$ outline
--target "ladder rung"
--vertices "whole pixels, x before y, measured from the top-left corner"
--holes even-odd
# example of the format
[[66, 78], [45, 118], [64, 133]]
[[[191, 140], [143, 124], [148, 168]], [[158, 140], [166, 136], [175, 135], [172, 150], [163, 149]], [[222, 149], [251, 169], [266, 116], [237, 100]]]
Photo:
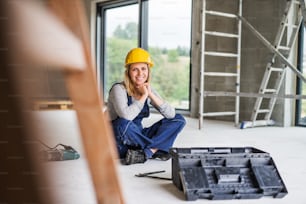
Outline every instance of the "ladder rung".
[[281, 50], [290, 51], [290, 47], [284, 46], [278, 46], [278, 49]]
[[219, 52], [206, 52], [203, 54], [213, 56], [228, 57], [237, 57], [238, 55], [233, 53], [229, 53]]
[[259, 113], [267, 113], [271, 111], [268, 109], [260, 109], [256, 112]]
[[231, 77], [236, 77], [237, 75], [237, 73], [233, 73], [219, 72], [204, 72], [204, 75], [207, 76], [219, 76], [223, 77], [221, 76], [228, 77], [226, 76]]
[[267, 93], [276, 93], [276, 89], [264, 89], [264, 91], [262, 92]]
[[205, 34], [210, 35], [224, 37], [238, 38], [240, 36], [236, 34], [227, 33], [212, 31], [205, 31]]
[[237, 113], [235, 112], [208, 112], [206, 113], [201, 114], [204, 116], [223, 116], [234, 115]]
[[282, 68], [270, 67], [270, 70], [276, 72], [283, 72], [284, 70], [284, 68]]
[[288, 27], [289, 26], [292, 28], [299, 28], [299, 25], [294, 24], [284, 23], [284, 25]]
[[220, 12], [216, 11], [208, 11], [208, 10], [204, 12], [207, 14], [219, 16], [232, 18], [236, 18], [237, 16], [237, 15], [229, 13]]

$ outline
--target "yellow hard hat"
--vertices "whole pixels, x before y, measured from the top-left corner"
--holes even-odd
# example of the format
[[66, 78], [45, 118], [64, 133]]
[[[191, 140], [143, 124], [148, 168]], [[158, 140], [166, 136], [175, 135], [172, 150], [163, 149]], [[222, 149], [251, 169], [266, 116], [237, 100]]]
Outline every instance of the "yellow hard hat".
[[128, 53], [125, 60], [125, 67], [128, 67], [130, 64], [135, 63], [146, 63], [148, 64], [150, 68], [154, 66], [154, 64], [151, 58], [149, 53], [145, 50], [141, 48], [132, 48]]

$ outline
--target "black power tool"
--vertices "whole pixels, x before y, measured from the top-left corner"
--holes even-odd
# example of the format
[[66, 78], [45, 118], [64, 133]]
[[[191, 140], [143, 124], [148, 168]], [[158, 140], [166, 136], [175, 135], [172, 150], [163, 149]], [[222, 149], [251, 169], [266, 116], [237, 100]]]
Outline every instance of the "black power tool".
[[[56, 146], [52, 148], [48, 146], [41, 142], [47, 149], [41, 151], [42, 159], [46, 161], [57, 161], [70, 160], [74, 160], [79, 158], [80, 156], [78, 152], [73, 148], [70, 146], [61, 144], [57, 144]], [[62, 146], [64, 148], [57, 148], [58, 146]]]

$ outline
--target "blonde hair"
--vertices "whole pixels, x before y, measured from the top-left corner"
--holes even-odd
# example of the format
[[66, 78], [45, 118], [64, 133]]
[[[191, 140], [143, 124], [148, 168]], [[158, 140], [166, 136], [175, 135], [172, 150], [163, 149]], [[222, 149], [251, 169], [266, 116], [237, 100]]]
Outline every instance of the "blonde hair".
[[[124, 79], [124, 81], [123, 82], [129, 96], [134, 96], [136, 94], [136, 90], [135, 86], [134, 86], [129, 74], [130, 67], [132, 66], [128, 65], [125, 70]], [[147, 67], [148, 69], [148, 75], [147, 82], [150, 83], [151, 79], [151, 70], [148, 65]]]

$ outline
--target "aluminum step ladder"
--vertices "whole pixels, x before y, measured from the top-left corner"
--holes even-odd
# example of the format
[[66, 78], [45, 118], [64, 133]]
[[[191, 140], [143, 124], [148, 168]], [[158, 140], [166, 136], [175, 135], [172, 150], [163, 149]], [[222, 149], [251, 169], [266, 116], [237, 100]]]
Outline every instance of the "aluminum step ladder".
[[[259, 94], [273, 94], [277, 95], [279, 92], [284, 80], [286, 72], [288, 66], [281, 60], [276, 52], [280, 53], [287, 59], [288, 59], [292, 49], [291, 49], [296, 41], [298, 34], [300, 26], [303, 20], [301, 13], [301, 6], [300, 1], [292, 0], [287, 2], [286, 8], [278, 31], [274, 42], [274, 46], [276, 50], [272, 57], [271, 61], [267, 63], [265, 72], [259, 90]], [[277, 98], [275, 97], [270, 98], [258, 97], [256, 100], [252, 113], [250, 121], [242, 122], [240, 127], [241, 129], [249, 127], [264, 126], [274, 125], [275, 123], [271, 118], [272, 113], [276, 103]], [[294, 18], [290, 18], [291, 15]]]
[[[199, 100], [199, 129], [201, 129], [203, 124], [203, 117], [228, 116], [235, 116], [235, 124], [238, 125], [239, 121], [239, 96], [227, 96], [234, 98], [235, 102], [235, 106], [232, 111], [208, 112], [204, 112], [204, 107], [205, 99], [204, 101], [205, 94], [206, 88], [204, 83], [209, 81], [213, 77], [222, 77], [226, 80], [225, 78], [234, 78], [233, 88], [237, 94], [240, 92], [240, 63], [241, 33], [241, 21], [237, 19], [237, 15], [242, 15], [242, 0], [231, 0], [231, 2], [227, 1], [227, 3], [231, 3], [236, 6], [232, 9], [235, 11], [226, 12], [218, 10], [221, 5], [212, 6], [214, 0], [203, 0], [202, 17], [202, 28], [201, 57], [200, 87]], [[236, 43], [236, 50], [233, 52], [223, 52], [216, 50], [206, 50], [205, 46], [207, 41], [206, 40], [208, 37], [216, 42], [221, 38], [229, 40], [231, 42]], [[212, 67], [207, 67], [210, 66], [207, 62], [207, 57], [215, 57], [215, 59], [220, 58], [221, 61], [225, 58], [233, 58], [235, 61], [235, 71], [232, 70], [227, 72], [213, 71], [211, 70], [216, 70]], [[223, 32], [216, 29], [212, 28], [207, 25], [207, 19], [212, 17], [220, 21], [225, 21], [230, 19], [235, 22], [236, 26], [234, 33]]]

